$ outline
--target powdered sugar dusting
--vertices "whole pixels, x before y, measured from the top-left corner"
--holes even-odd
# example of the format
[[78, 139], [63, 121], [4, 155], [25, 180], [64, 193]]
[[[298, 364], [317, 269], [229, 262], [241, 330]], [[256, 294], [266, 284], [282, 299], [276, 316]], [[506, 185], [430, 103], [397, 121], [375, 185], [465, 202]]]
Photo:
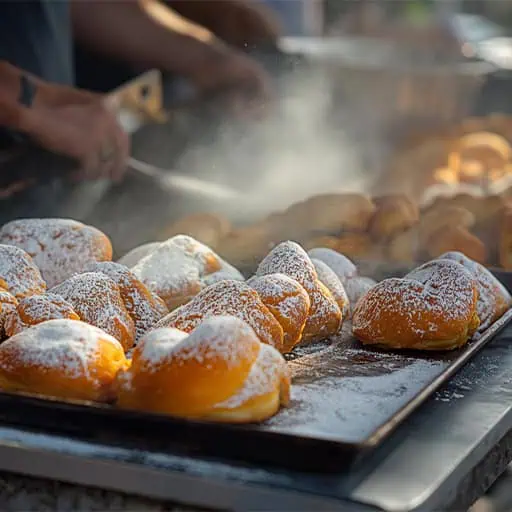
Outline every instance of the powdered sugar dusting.
[[346, 291], [353, 310], [360, 299], [362, 297], [374, 286], [378, 283], [376, 281], [368, 277], [359, 276], [355, 276], [345, 282], [345, 289]]
[[241, 390], [225, 401], [217, 405], [215, 408], [228, 409], [233, 409], [241, 406], [251, 399], [268, 394], [278, 388], [280, 381], [290, 373], [285, 361], [279, 352], [269, 345], [262, 345], [258, 357], [251, 370]]
[[143, 338], [141, 358], [153, 365], [160, 363], [163, 359], [168, 360], [172, 359], [182, 361], [193, 360], [207, 367], [215, 361], [221, 360], [226, 363], [228, 367], [232, 367], [240, 363], [240, 360], [244, 358], [246, 345], [239, 342], [243, 338], [251, 338], [257, 343], [256, 334], [248, 324], [233, 316], [219, 316], [207, 319], [188, 335], [176, 329], [158, 329], [149, 333]]
[[331, 268], [325, 263], [323, 261], [312, 258], [311, 260], [314, 265], [318, 275], [319, 280], [327, 287], [333, 296], [341, 310], [344, 318], [349, 316], [350, 312], [350, 300], [343, 284]]
[[95, 228], [70, 219], [35, 219], [21, 219], [9, 222], [0, 229], [0, 243], [10, 244], [24, 249], [34, 260], [49, 288], [54, 286], [76, 273], [83, 271], [91, 262], [109, 260], [112, 256], [112, 248], [109, 240], [102, 232]]
[[151, 242], [137, 247], [131, 250], [118, 260], [118, 263], [124, 265], [129, 268], [134, 266], [142, 259], [147, 256], [155, 250], [161, 245], [161, 242]]
[[135, 323], [135, 339], [138, 340], [165, 315], [169, 312], [162, 300], [135, 277], [129, 269], [119, 263], [109, 262], [94, 263], [88, 270], [92, 272], [99, 272], [109, 277], [118, 285], [125, 307]]
[[192, 301], [172, 312], [161, 320], [155, 327], [174, 327], [189, 333], [202, 322], [212, 317], [226, 315], [238, 318], [252, 327], [261, 341], [279, 347], [282, 343], [283, 330], [278, 322], [260, 300], [256, 292], [243, 282], [227, 280], [215, 284], [205, 289], [196, 296]]
[[102, 329], [122, 341], [129, 335], [133, 337], [135, 328], [132, 320], [124, 306], [119, 290], [115, 282], [104, 274], [93, 272], [75, 275], [51, 290], [51, 292], [62, 297], [71, 304], [82, 320]]
[[479, 331], [485, 330], [496, 320], [499, 315], [498, 308], [498, 300], [510, 307], [512, 300], [510, 295], [500, 282], [491, 273], [491, 272], [482, 265], [470, 259], [460, 252], [449, 252], [440, 256], [438, 260], [449, 260], [457, 262], [465, 267], [477, 281], [479, 294], [477, 305], [477, 311], [480, 321]]
[[313, 248], [308, 253], [309, 257], [323, 262], [331, 268], [344, 285], [346, 280], [357, 275], [358, 271], [354, 263], [347, 257], [331, 249], [325, 248]]
[[39, 324], [24, 331], [10, 338], [0, 346], [0, 351], [10, 356], [1, 358], [5, 369], [13, 371], [21, 365], [26, 366], [37, 366], [39, 370], [52, 369], [59, 369], [70, 378], [78, 378], [84, 375], [90, 378], [89, 368], [94, 362], [99, 350], [98, 340], [102, 339], [121, 348], [119, 342], [100, 329], [80, 321], [56, 319]]
[[7, 284], [11, 293], [19, 299], [26, 296], [42, 293], [46, 290], [46, 283], [44, 282], [40, 272], [30, 255], [20, 248], [9, 245], [0, 245], [0, 276]]

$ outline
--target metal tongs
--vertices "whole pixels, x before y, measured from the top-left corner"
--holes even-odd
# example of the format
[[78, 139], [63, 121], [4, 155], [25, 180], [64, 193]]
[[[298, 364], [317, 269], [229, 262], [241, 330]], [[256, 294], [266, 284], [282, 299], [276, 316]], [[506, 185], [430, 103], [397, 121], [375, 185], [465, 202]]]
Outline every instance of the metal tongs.
[[[119, 122], [127, 133], [132, 134], [148, 123], [157, 123], [161, 124], [171, 121], [173, 116], [177, 116], [182, 112], [186, 112], [194, 103], [189, 101], [170, 111], [165, 111], [163, 107], [163, 93], [161, 73], [156, 70], [152, 70], [117, 90], [107, 98], [107, 103], [116, 111]], [[138, 160], [132, 156], [128, 159], [127, 167], [132, 171], [145, 176], [156, 182], [160, 187], [174, 191], [181, 191], [216, 200], [229, 200], [238, 199], [242, 194], [238, 191], [231, 188], [169, 170]]]

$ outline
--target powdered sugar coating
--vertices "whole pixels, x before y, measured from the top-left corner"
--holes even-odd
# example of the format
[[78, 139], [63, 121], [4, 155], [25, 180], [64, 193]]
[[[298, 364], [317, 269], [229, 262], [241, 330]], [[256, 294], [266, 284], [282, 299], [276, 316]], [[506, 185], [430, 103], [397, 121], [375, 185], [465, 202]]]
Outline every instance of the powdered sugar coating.
[[47, 294], [30, 296], [20, 300], [16, 308], [7, 317], [5, 323], [5, 331], [8, 336], [12, 336], [31, 326], [47, 321], [55, 319], [60, 319], [81, 320], [70, 304], [58, 295], [50, 293], [45, 293]]
[[176, 329], [163, 328], [154, 330], [146, 335], [142, 341], [142, 347], [139, 360], [147, 363], [155, 368], [166, 362], [177, 361], [184, 362], [192, 360], [206, 367], [222, 359], [229, 369], [237, 365], [245, 358], [245, 345], [238, 342], [242, 338], [251, 338], [257, 341], [256, 333], [246, 322], [231, 316], [210, 317], [204, 321], [188, 335]]
[[134, 324], [125, 307], [118, 287], [114, 281], [103, 274], [95, 272], [88, 272], [73, 276], [51, 290], [51, 292], [62, 297], [70, 303], [83, 321], [102, 329], [120, 341], [127, 351], [133, 344], [135, 331]]
[[120, 258], [117, 262], [129, 268], [131, 268], [137, 264], [140, 260], [147, 256], [161, 245], [161, 242], [150, 242], [137, 247], [133, 249]]
[[461, 253], [453, 251], [442, 255], [437, 259], [455, 261], [464, 266], [471, 274], [477, 282], [479, 295], [478, 294], [477, 311], [480, 321], [479, 331], [485, 330], [511, 305], [512, 299], [510, 295], [503, 285], [492, 274], [489, 270], [482, 265], [472, 260]]
[[122, 350], [118, 341], [100, 329], [80, 321], [57, 319], [41, 323], [10, 338], [0, 346], [0, 352], [9, 353], [9, 357], [1, 357], [3, 368], [8, 371], [14, 371], [21, 366], [34, 366], [40, 371], [58, 369], [67, 377], [76, 379], [85, 376], [93, 380], [95, 376], [90, 370], [98, 356], [100, 339], [117, 347]]
[[347, 280], [345, 284], [345, 289], [349, 299], [353, 311], [358, 301], [371, 289], [371, 288], [377, 284], [377, 282], [371, 278], [367, 277], [360, 276], [356, 276]]
[[162, 299], [152, 292], [142, 283], [136, 278], [128, 268], [118, 263], [112, 262], [96, 263], [89, 267], [88, 271], [101, 273], [112, 279], [118, 285], [125, 307], [135, 323], [135, 340], [137, 341], [152, 327], [169, 312]]
[[355, 307], [353, 318], [353, 333], [363, 341], [406, 348], [419, 348], [423, 342], [435, 342], [443, 340], [456, 340], [461, 341], [463, 336], [470, 334], [469, 330], [476, 308], [476, 299], [475, 282], [469, 272], [457, 263], [445, 259], [428, 263], [411, 272], [403, 279], [394, 278], [385, 280], [372, 287]]
[[30, 255], [23, 250], [12, 245], [0, 245], [0, 278], [4, 280], [9, 288], [9, 292], [14, 295], [17, 299], [36, 294], [44, 293], [46, 289], [46, 283], [44, 282], [40, 272]]
[[319, 280], [328, 288], [342, 311], [343, 317], [349, 317], [350, 313], [350, 300], [343, 284], [331, 268], [325, 263], [323, 261], [312, 258], [311, 260], [315, 267]]
[[341, 326], [342, 314], [340, 309], [330, 292], [319, 280], [314, 266], [305, 250], [295, 242], [287, 241], [279, 244], [265, 257], [258, 267], [256, 275], [260, 276], [277, 273], [282, 273], [294, 279], [303, 286], [310, 296], [311, 306], [310, 315], [303, 333], [306, 340], [319, 339], [335, 334]]
[[110, 260], [112, 256], [112, 247], [110, 241], [102, 232], [95, 228], [70, 219], [35, 219], [21, 219], [9, 222], [0, 229], [0, 242], [22, 248], [33, 258], [48, 286], [52, 287], [63, 281], [74, 274], [83, 271], [91, 262]]
[[321, 261], [331, 268], [343, 285], [347, 281], [345, 280], [355, 277], [358, 273], [357, 268], [353, 262], [350, 259], [336, 251], [326, 248], [313, 248], [308, 253], [309, 257]]
[[245, 282], [226, 280], [215, 284], [201, 291], [193, 300], [172, 312], [156, 324], [155, 328], [166, 327], [173, 327], [186, 332], [191, 332], [203, 322], [213, 317], [222, 316], [233, 316], [243, 321], [253, 328], [260, 341], [281, 348], [283, 340], [283, 330], [275, 318], [261, 301], [257, 293], [249, 287]]
[[290, 372], [285, 360], [279, 352], [269, 345], [262, 345], [256, 361], [252, 367], [250, 372], [242, 388], [230, 398], [215, 406], [216, 409], [234, 409], [242, 406], [250, 400], [273, 392], [278, 389], [280, 382], [284, 379], [290, 380]]

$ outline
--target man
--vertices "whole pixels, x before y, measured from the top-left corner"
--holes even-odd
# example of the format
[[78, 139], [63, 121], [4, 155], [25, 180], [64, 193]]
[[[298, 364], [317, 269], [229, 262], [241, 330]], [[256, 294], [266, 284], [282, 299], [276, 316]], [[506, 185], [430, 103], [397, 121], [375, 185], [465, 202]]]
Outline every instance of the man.
[[[265, 97], [268, 90], [264, 71], [243, 53], [225, 44], [207, 29], [192, 23], [168, 10], [156, 0], [90, 1], [20, 0], [16, 2], [0, 2], [0, 127], [4, 127], [3, 142], [8, 144], [12, 133], [22, 134], [48, 150], [76, 159], [81, 171], [79, 178], [94, 179], [100, 177], [117, 179], [122, 175], [129, 150], [129, 141], [99, 95], [74, 88], [72, 35], [83, 45], [109, 57], [144, 69], [155, 67], [186, 78], [202, 93], [232, 92], [233, 105]], [[260, 10], [240, 2], [221, 0], [252, 20], [258, 34], [257, 40], [274, 37], [276, 29]], [[201, 3], [211, 9], [217, 2], [169, 1], [184, 12], [198, 10]], [[227, 13], [217, 10], [217, 18], [221, 19]]]

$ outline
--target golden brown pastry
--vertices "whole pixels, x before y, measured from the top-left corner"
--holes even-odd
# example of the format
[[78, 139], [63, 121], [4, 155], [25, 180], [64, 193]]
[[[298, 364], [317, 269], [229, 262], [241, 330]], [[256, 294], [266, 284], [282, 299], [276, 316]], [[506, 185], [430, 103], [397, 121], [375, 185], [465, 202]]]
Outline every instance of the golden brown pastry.
[[293, 237], [308, 234], [306, 233], [334, 234], [345, 231], [365, 232], [375, 211], [375, 205], [368, 197], [358, 194], [326, 194], [314, 196], [305, 201], [293, 205], [281, 215], [283, 224], [288, 226], [285, 232], [287, 237]]
[[190, 237], [183, 235], [178, 235], [162, 243], [153, 251], [141, 260], [131, 269], [134, 275], [152, 291], [162, 298], [171, 311], [189, 301], [208, 285], [212, 274], [221, 273], [223, 279], [230, 279], [243, 280], [243, 276], [233, 267], [225, 262], [215, 253], [211, 249]]
[[278, 245], [265, 257], [258, 267], [256, 275], [261, 276], [278, 273], [287, 275], [301, 284], [308, 293], [311, 303], [310, 315], [303, 332], [303, 341], [309, 341], [320, 340], [335, 334], [340, 330], [342, 323], [342, 313], [335, 300], [325, 285], [320, 282], [315, 268], [308, 255], [300, 245], [289, 241]]
[[82, 320], [103, 330], [118, 340], [126, 351], [132, 348], [135, 338], [135, 325], [124, 304], [119, 288], [115, 282], [104, 274], [96, 272], [87, 272], [72, 277], [50, 290], [52, 294], [60, 296], [73, 306], [74, 310]]
[[189, 333], [205, 320], [214, 316], [233, 316], [240, 319], [249, 325], [255, 332], [261, 342], [271, 345], [279, 351], [283, 351], [283, 330], [280, 324], [260, 299], [259, 294], [244, 282], [226, 280], [210, 286], [202, 291], [188, 303], [175, 310], [158, 322], [155, 328], [170, 327]]
[[46, 289], [46, 284], [32, 258], [23, 250], [17, 247], [10, 245], [0, 245], [0, 277], [11, 294], [15, 296], [18, 300], [31, 295], [44, 293]]
[[158, 248], [162, 242], [151, 242], [139, 246], [133, 249], [127, 253], [116, 262], [130, 268], [134, 266], [142, 259]]
[[478, 292], [477, 313], [480, 320], [480, 325], [479, 330], [482, 331], [486, 329], [506, 312], [512, 306], [512, 297], [498, 279], [488, 270], [482, 265], [470, 259], [460, 252], [449, 252], [441, 255], [439, 259], [446, 259], [455, 261], [464, 266], [471, 274], [476, 281], [478, 286]]
[[342, 312], [343, 319], [350, 317], [351, 308], [348, 296], [344, 287], [340, 280], [333, 270], [325, 263], [323, 261], [312, 258], [311, 259], [317, 273], [319, 280], [325, 285], [332, 295]]
[[15, 314], [17, 309], [18, 301], [12, 294], [8, 292], [6, 288], [0, 286], [0, 341], [5, 340], [8, 336], [6, 332], [6, 322], [10, 315]]
[[20, 300], [18, 304], [6, 316], [4, 324], [5, 333], [9, 338], [30, 327], [50, 320], [59, 319], [80, 320], [80, 318], [71, 305], [60, 296], [51, 293], [47, 293], [43, 295], [33, 295]]
[[283, 344], [282, 353], [289, 353], [300, 342], [304, 328], [310, 312], [310, 301], [309, 296], [304, 288], [295, 280], [283, 274], [272, 274], [264, 276], [252, 278], [246, 283], [257, 292], [261, 300], [277, 320], [283, 329]]
[[436, 260], [428, 263], [411, 272], [403, 279], [393, 278], [382, 281], [369, 290], [357, 304], [353, 314], [353, 335], [365, 345], [376, 345], [392, 349], [451, 350], [463, 346], [478, 328], [477, 302], [478, 294], [476, 281], [463, 266], [453, 261], [445, 260]]
[[62, 282], [74, 274], [82, 271], [90, 264], [97, 261], [108, 261], [112, 259], [112, 248], [111, 243], [107, 236], [95, 228], [70, 219], [20, 219], [5, 224], [0, 230], [0, 243], [14, 245], [26, 251], [34, 260], [47, 284], [50, 288]]
[[459, 227], [465, 230], [468, 230], [473, 227], [476, 221], [475, 217], [469, 210], [456, 206], [440, 206], [432, 208], [423, 213], [419, 224], [420, 240], [423, 247], [428, 244], [431, 237], [434, 233], [447, 227]]
[[405, 195], [389, 195], [373, 199], [377, 209], [370, 223], [369, 232], [376, 240], [385, 241], [397, 234], [407, 230], [416, 224], [419, 219], [419, 212], [417, 206]]
[[322, 247], [318, 247], [310, 250], [308, 254], [310, 258], [321, 261], [334, 271], [334, 272], [344, 286], [349, 278], [350, 279], [358, 275], [358, 270], [354, 263], [348, 258], [342, 254], [328, 248]]
[[431, 258], [436, 258], [440, 255], [446, 252], [455, 251], [461, 252], [473, 260], [483, 263], [487, 260], [487, 252], [485, 246], [482, 241], [472, 234], [465, 228], [457, 226], [447, 226], [438, 230], [432, 234], [425, 245], [426, 251]]
[[133, 321], [135, 326], [135, 341], [137, 341], [164, 316], [170, 312], [165, 303], [159, 296], [152, 292], [141, 282], [137, 279], [129, 269], [119, 263], [109, 262], [94, 263], [87, 271], [97, 272], [105, 275], [114, 281], [118, 287], [126, 309]]
[[155, 330], [145, 335], [134, 351], [131, 367], [118, 375], [119, 406], [192, 418], [235, 423], [242, 423], [262, 421], [272, 416], [289, 401], [290, 378], [286, 363], [282, 357], [273, 347], [261, 343], [252, 329], [238, 318], [221, 316], [207, 319], [188, 335], [176, 329], [164, 328]]
[[187, 235], [212, 248], [218, 248], [220, 241], [231, 231], [232, 227], [228, 219], [220, 215], [211, 213], [196, 213], [183, 217], [164, 230], [162, 234], [162, 239], [168, 239], [177, 235]]
[[420, 251], [420, 233], [418, 227], [416, 226], [408, 230], [398, 234], [389, 241], [387, 247], [386, 254], [389, 261], [402, 263], [413, 263], [417, 262]]
[[0, 345], [0, 387], [7, 392], [23, 392], [43, 395], [65, 399], [75, 399], [102, 402], [112, 401], [115, 397], [115, 380], [117, 373], [127, 364], [122, 347], [117, 340], [98, 328], [79, 321], [63, 319], [41, 323], [19, 333]]
[[512, 208], [508, 207], [503, 210], [500, 221], [499, 254], [499, 264], [506, 270], [512, 270]]

